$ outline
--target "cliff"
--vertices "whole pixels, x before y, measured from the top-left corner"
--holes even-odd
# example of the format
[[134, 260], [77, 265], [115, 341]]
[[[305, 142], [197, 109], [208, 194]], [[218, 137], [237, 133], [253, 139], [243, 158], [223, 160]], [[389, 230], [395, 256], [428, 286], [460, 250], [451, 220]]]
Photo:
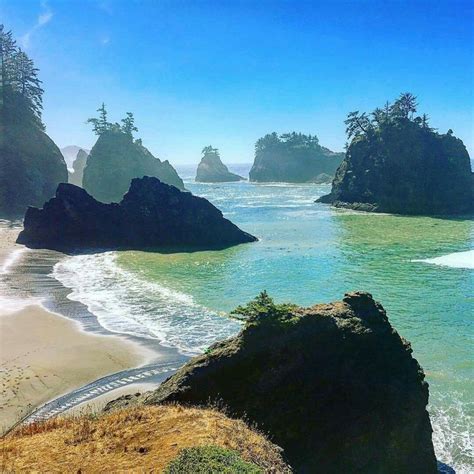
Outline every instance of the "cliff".
[[127, 191], [133, 178], [140, 178], [144, 176], [156, 177], [163, 182], [184, 190], [184, 183], [167, 160], [163, 162], [156, 158], [142, 145], [140, 140], [134, 141], [131, 135], [118, 131], [109, 130], [101, 134], [91, 151], [83, 174], [83, 186], [92, 196], [104, 203], [119, 202]]
[[269, 134], [257, 141], [255, 149], [255, 160], [249, 174], [250, 181], [261, 182], [286, 182], [297, 183], [314, 182], [318, 183], [325, 182], [330, 182], [343, 158], [344, 153], [335, 153], [320, 145], [316, 136], [298, 134], [294, 132], [278, 136], [276, 133]]
[[256, 238], [244, 232], [224, 217], [221, 212], [207, 200], [179, 190], [175, 187], [160, 182], [157, 178], [144, 177], [132, 179], [130, 188], [120, 203], [105, 204], [96, 200], [83, 189], [70, 184], [61, 184], [56, 191], [56, 196], [46, 203], [42, 209], [28, 208], [24, 221], [24, 229], [19, 235], [17, 242], [32, 248], [45, 248], [68, 252], [92, 249], [160, 249], [175, 250], [224, 248], [242, 243], [257, 241]]
[[368, 211], [415, 215], [443, 215], [468, 214], [474, 211], [474, 175], [471, 171], [469, 155], [462, 141], [454, 136], [450, 130], [447, 134], [439, 134], [428, 126], [426, 116], [412, 119], [391, 108], [376, 122], [365, 123], [366, 132], [360, 132], [352, 139], [344, 160], [339, 168], [333, 181], [331, 193], [318, 201], [336, 206]]
[[68, 182], [77, 186], [82, 186], [83, 175], [87, 162], [88, 154], [84, 149], [79, 149], [75, 158], [72, 165], [73, 169], [73, 173], [68, 171], [69, 180]]
[[174, 402], [200, 405], [219, 401], [231, 416], [244, 417], [272, 436], [272, 440], [284, 449], [284, 454], [297, 473], [437, 473], [437, 467], [431, 438], [432, 430], [427, 410], [428, 388], [422, 369], [413, 357], [410, 345], [391, 327], [383, 307], [367, 293], [357, 292], [345, 295], [342, 301], [305, 308], [289, 305], [275, 305], [265, 293], [245, 307], [238, 308], [237, 314], [248, 321], [238, 337], [212, 345], [206, 353], [193, 359], [154, 391], [128, 400], [120, 399], [109, 404], [109, 409], [135, 403], [150, 405]]
[[206, 147], [203, 151], [203, 156], [198, 166], [195, 181], [198, 182], [217, 183], [222, 182], [232, 182], [244, 180], [244, 178], [236, 174], [232, 173], [228, 170], [227, 166], [222, 163], [218, 150], [211, 147]]
[[29, 205], [40, 206], [53, 195], [59, 183], [68, 181], [66, 164], [59, 149], [47, 134], [43, 130], [38, 122], [33, 120], [23, 104], [21, 97], [9, 97], [5, 94], [5, 101], [0, 110], [0, 217], [15, 217], [22, 216]]

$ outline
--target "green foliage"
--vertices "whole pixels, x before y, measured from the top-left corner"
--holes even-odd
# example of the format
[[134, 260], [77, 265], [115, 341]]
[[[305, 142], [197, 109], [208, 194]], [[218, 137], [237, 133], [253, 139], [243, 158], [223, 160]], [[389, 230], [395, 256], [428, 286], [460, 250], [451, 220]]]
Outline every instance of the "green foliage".
[[259, 474], [263, 474], [263, 470], [255, 464], [243, 460], [238, 452], [210, 445], [206, 446], [187, 448], [181, 450], [177, 458], [170, 463], [165, 470], [165, 474]]
[[44, 129], [41, 119], [43, 90], [41, 86], [41, 81], [38, 77], [38, 69], [34, 67], [34, 62], [28, 57], [26, 53], [19, 48], [13, 38], [11, 31], [5, 31], [4, 25], [0, 24], [0, 31], [0, 110], [7, 120], [11, 122], [17, 119], [24, 121], [28, 120], [39, 128]]
[[306, 135], [301, 133], [291, 132], [278, 135], [275, 131], [257, 140], [255, 147], [256, 153], [268, 150], [274, 150], [289, 151], [298, 149], [305, 150], [319, 150], [320, 146], [318, 137], [315, 135]]
[[265, 320], [287, 322], [294, 318], [292, 312], [297, 306], [293, 304], [283, 303], [285, 304], [275, 304], [273, 300], [264, 289], [256, 298], [255, 298], [244, 306], [240, 305], [230, 313], [231, 317], [250, 322], [259, 322]]
[[133, 132], [138, 130], [134, 123], [134, 117], [132, 113], [131, 112], [127, 112], [126, 114], [126, 118], [125, 118], [121, 120], [122, 124], [123, 124], [121, 128], [123, 132], [131, 136], [133, 136]]
[[214, 148], [210, 145], [203, 148], [201, 153], [205, 156], [208, 155], [215, 155], [219, 157], [220, 157], [220, 154], [218, 149], [216, 148]]
[[133, 138], [133, 132], [138, 130], [134, 123], [134, 118], [133, 113], [127, 112], [125, 118], [121, 120], [122, 124], [121, 126], [118, 122], [112, 123], [107, 121], [108, 114], [104, 103], [96, 110], [100, 113], [98, 118], [89, 118], [85, 123], [91, 123], [93, 128], [94, 133], [99, 136], [108, 131], [116, 132], [120, 133], [124, 133]]

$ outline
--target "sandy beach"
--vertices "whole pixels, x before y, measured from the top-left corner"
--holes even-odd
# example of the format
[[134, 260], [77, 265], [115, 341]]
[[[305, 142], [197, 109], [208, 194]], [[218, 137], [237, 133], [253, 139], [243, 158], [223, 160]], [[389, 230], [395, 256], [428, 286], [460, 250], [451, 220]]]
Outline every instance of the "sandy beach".
[[[38, 406], [61, 395], [108, 374], [139, 366], [147, 362], [151, 356], [151, 352], [135, 343], [118, 336], [98, 335], [83, 331], [79, 323], [46, 310], [40, 305], [28, 300], [19, 300], [16, 309], [14, 304], [0, 304], [0, 432], [3, 432]], [[0, 270], [4, 275], [12, 263], [15, 252], [19, 252], [22, 247], [15, 244], [19, 229], [3, 225], [0, 229]]]

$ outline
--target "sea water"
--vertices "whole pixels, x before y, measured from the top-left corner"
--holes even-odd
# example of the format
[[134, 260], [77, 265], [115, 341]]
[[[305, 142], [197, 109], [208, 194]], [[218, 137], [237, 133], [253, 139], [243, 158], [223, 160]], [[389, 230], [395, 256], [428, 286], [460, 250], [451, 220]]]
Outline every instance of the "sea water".
[[[131, 251], [67, 257], [55, 266], [54, 276], [72, 291], [69, 297], [85, 304], [103, 326], [112, 331], [156, 339], [189, 355], [201, 352], [213, 342], [237, 334], [241, 324], [225, 316], [238, 305], [248, 301], [264, 289], [278, 302], [290, 301], [304, 306], [341, 299], [346, 291], [368, 290], [386, 309], [391, 322], [400, 334], [412, 343], [415, 356], [423, 367], [430, 386], [430, 413], [434, 431], [434, 442], [438, 459], [452, 466], [459, 472], [472, 472], [474, 392], [473, 372], [474, 262], [474, 221], [470, 219], [448, 219], [371, 214], [333, 209], [313, 201], [330, 190], [328, 185], [253, 184], [246, 182], [222, 184], [197, 184], [193, 180], [194, 169], [180, 169], [188, 190], [209, 200], [242, 229], [258, 237], [259, 242], [217, 251], [169, 254]], [[232, 169], [245, 175], [246, 169]]]

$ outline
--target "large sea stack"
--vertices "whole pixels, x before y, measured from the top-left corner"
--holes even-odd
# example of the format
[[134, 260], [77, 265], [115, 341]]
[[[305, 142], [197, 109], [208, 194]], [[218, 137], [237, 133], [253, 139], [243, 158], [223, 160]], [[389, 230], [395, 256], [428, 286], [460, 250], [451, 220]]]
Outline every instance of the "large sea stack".
[[352, 113], [347, 120], [349, 139], [352, 139], [344, 160], [337, 171], [330, 194], [319, 199], [319, 202], [329, 203], [335, 206], [367, 211], [417, 215], [460, 215], [474, 212], [474, 176], [471, 170], [470, 157], [462, 141], [454, 136], [451, 130], [444, 134], [440, 134], [430, 127], [426, 115], [415, 117], [416, 105], [414, 98], [411, 94], [404, 94], [392, 105], [387, 105], [385, 109], [376, 109], [371, 115], [371, 119], [364, 114]]
[[81, 186], [82, 188], [82, 183], [84, 170], [86, 166], [88, 157], [88, 153], [83, 149], [79, 149], [74, 160], [72, 165], [73, 169], [73, 172], [68, 171], [69, 178], [68, 182], [77, 186]]
[[109, 404], [108, 409], [135, 403], [153, 404], [174, 403], [201, 405], [216, 402], [225, 407], [231, 416], [244, 417], [270, 435], [272, 440], [283, 448], [290, 465], [299, 473], [391, 473], [436, 474], [437, 468], [431, 436], [432, 432], [427, 406], [429, 393], [422, 368], [413, 357], [410, 345], [390, 325], [385, 310], [367, 292], [353, 292], [345, 295], [342, 301], [305, 308], [289, 305], [277, 305], [264, 293], [245, 307], [239, 307], [237, 313], [248, 320], [238, 337], [212, 345], [205, 354], [194, 358], [156, 390], [140, 396], [121, 398]]
[[207, 200], [179, 190], [152, 177], [132, 179], [129, 191], [125, 195], [120, 203], [105, 204], [96, 200], [82, 188], [69, 184], [60, 184], [55, 197], [45, 203], [43, 209], [28, 208], [24, 221], [24, 230], [20, 233], [17, 242], [32, 248], [44, 248], [68, 252], [99, 249], [160, 249], [168, 251], [202, 249], [220, 249], [243, 243], [257, 241], [255, 237], [241, 230], [231, 222], [223, 217], [222, 213]]
[[132, 136], [119, 130], [109, 130], [102, 132], [90, 153], [83, 176], [83, 187], [94, 197], [104, 203], [119, 202], [128, 189], [133, 178], [140, 178], [144, 176], [156, 177], [164, 183], [172, 185], [183, 190], [185, 185], [175, 170], [168, 161], [162, 162], [151, 154], [149, 150], [142, 145], [141, 140], [134, 140]]
[[195, 181], [198, 182], [210, 183], [231, 182], [242, 181], [244, 178], [236, 174], [232, 173], [228, 170], [227, 166], [222, 163], [218, 149], [214, 148], [211, 146], [207, 146], [202, 150], [203, 156], [198, 166]]
[[278, 135], [274, 132], [263, 137], [258, 140], [255, 147], [255, 160], [249, 174], [250, 181], [261, 182], [279, 182], [302, 183], [311, 182], [315, 183], [330, 182], [343, 158], [344, 153], [336, 153], [320, 145], [317, 137], [294, 132]]

